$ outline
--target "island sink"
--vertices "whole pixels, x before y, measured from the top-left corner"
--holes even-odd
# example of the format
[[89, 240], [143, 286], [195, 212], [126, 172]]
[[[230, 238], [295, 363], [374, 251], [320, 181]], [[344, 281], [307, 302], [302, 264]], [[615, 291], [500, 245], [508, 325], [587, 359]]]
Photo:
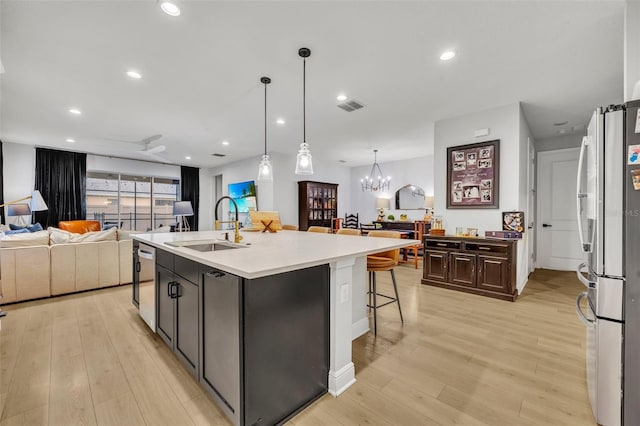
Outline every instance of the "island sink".
[[225, 241], [211, 240], [213, 241], [190, 241], [168, 242], [167, 245], [178, 247], [183, 247], [202, 252], [206, 252], [228, 250], [243, 248], [249, 247], [246, 245], [238, 244]]

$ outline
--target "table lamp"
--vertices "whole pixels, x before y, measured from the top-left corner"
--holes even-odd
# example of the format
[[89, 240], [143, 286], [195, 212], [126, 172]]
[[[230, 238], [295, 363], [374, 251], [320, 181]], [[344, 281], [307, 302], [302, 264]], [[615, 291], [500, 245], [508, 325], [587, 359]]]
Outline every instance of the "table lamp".
[[383, 221], [384, 219], [384, 209], [389, 209], [390, 207], [390, 200], [387, 198], [377, 198], [376, 201], [376, 208], [379, 209], [379, 214], [377, 220], [378, 221]]
[[179, 222], [178, 227], [178, 232], [186, 232], [190, 231], [190, 227], [187, 218], [189, 216], [193, 216], [194, 214], [190, 201], [175, 201], [173, 208], [173, 216], [176, 216]]
[[28, 204], [24, 203], [19, 204], [14, 204], [7, 206], [7, 216], [13, 217], [18, 216], [18, 225], [25, 226], [27, 225], [24, 220], [24, 216], [31, 216], [31, 210]]
[[424, 204], [425, 212], [424, 221], [430, 221], [433, 211], [434, 201], [434, 197], [432, 196], [425, 196]]

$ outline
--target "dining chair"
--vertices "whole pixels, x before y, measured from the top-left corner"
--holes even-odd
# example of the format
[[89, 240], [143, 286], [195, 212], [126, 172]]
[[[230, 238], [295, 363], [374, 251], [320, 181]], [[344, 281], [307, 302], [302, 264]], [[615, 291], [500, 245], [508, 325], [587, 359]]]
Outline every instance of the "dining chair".
[[336, 234], [347, 235], [361, 236], [362, 235], [360, 230], [358, 229], [344, 228], [342, 228], [338, 230], [337, 229]]
[[359, 218], [358, 213], [354, 214], [345, 214], [345, 219], [343, 223], [343, 227], [346, 228], [358, 229], [359, 225]]
[[282, 227], [283, 230], [287, 230], [298, 231], [299, 229], [299, 227], [297, 225], [283, 224]]
[[421, 241], [419, 243], [413, 246], [409, 246], [405, 248], [408, 254], [412, 254], [415, 269], [418, 269], [418, 261], [420, 257], [419, 252], [420, 250], [424, 250], [424, 247], [422, 237], [426, 234], [427, 230], [427, 224], [430, 222], [418, 220], [414, 222], [414, 230], [413, 239]]
[[[377, 335], [377, 309], [392, 303], [397, 303], [401, 321], [403, 324], [403, 318], [397, 285], [394, 271], [394, 267], [398, 265], [400, 249], [399, 248], [367, 256], [367, 270], [369, 273], [369, 289], [367, 293], [369, 300], [367, 307], [373, 310], [374, 322], [374, 335]], [[391, 275], [395, 297], [382, 294], [377, 292], [376, 279], [376, 272], [389, 271]], [[395, 238], [401, 238], [400, 232], [394, 231], [379, 231], [373, 230], [368, 232], [368, 237]], [[376, 303], [378, 295], [389, 300], [381, 304]]]
[[317, 226], [310, 226], [307, 230], [307, 232], [320, 233], [330, 233], [331, 229], [332, 228], [327, 227]]

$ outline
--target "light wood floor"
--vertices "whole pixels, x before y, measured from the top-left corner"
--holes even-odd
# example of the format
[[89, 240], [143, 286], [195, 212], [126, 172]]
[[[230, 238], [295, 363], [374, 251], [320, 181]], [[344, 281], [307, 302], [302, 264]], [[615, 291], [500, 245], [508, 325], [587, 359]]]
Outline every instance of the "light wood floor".
[[[574, 300], [581, 288], [573, 274], [540, 270], [533, 274], [522, 296], [514, 304], [419, 284], [420, 272], [408, 264], [396, 269], [406, 324], [401, 325], [395, 304], [379, 310], [378, 338], [368, 334], [353, 343], [357, 383], [337, 399], [326, 395], [290, 421], [290, 425], [450, 425], [593, 425], [585, 383], [584, 330], [575, 313]], [[229, 424], [218, 409], [159, 339], [148, 330], [130, 303], [131, 286], [121, 287], [7, 306], [0, 333], [0, 425], [45, 424], [155, 425]], [[390, 291], [388, 274], [378, 274], [382, 288]]]

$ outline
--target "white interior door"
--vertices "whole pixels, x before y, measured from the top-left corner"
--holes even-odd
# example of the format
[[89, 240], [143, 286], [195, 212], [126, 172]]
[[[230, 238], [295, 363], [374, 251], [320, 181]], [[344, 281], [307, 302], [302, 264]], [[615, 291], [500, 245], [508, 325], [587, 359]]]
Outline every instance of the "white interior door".
[[536, 263], [540, 268], [559, 270], [575, 270], [585, 259], [581, 250], [575, 206], [577, 169], [578, 165], [579, 148], [568, 149], [538, 153], [537, 206], [537, 221], [536, 225], [537, 243]]

